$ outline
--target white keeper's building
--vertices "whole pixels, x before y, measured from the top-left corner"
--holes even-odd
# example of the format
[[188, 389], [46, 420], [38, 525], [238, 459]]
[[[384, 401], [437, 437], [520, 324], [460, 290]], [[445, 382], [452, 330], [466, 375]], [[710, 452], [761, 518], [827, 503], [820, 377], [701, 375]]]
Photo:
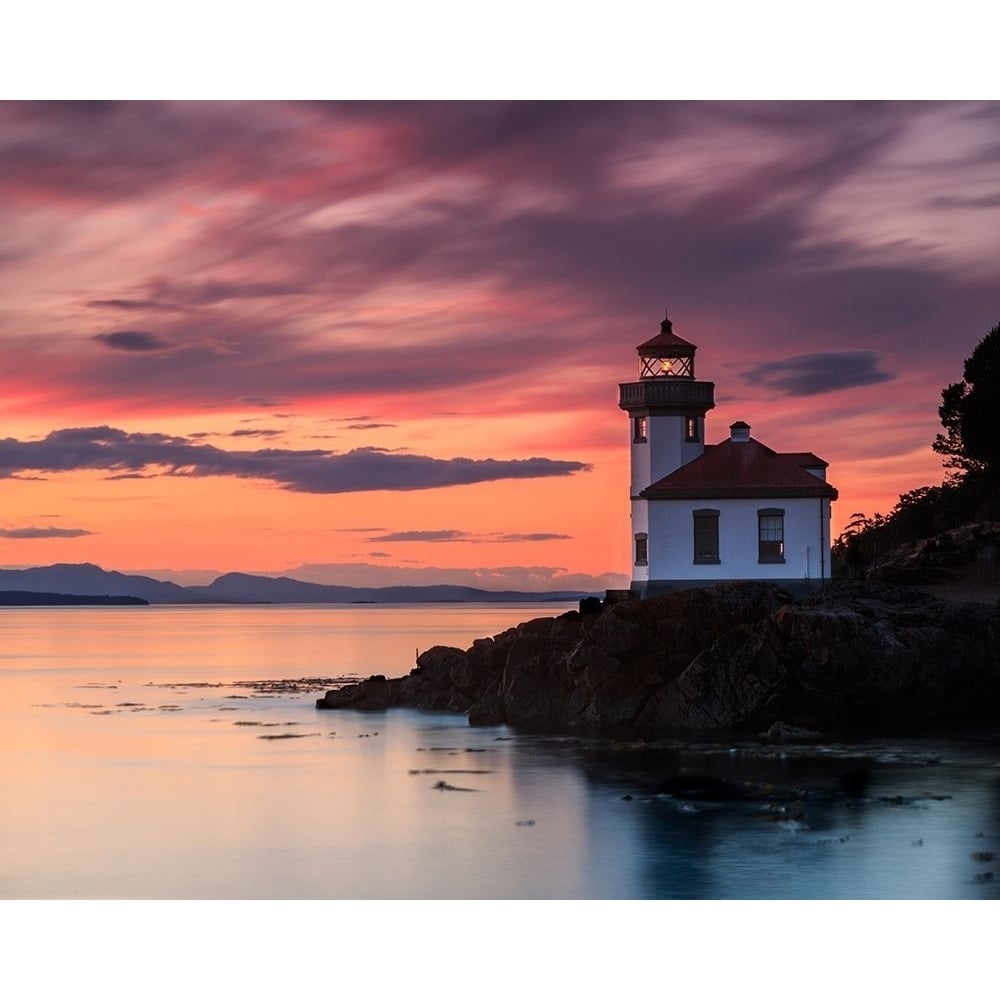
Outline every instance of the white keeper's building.
[[620, 406], [629, 413], [631, 434], [632, 595], [642, 597], [729, 580], [767, 580], [798, 593], [811, 592], [830, 579], [830, 503], [839, 496], [826, 479], [827, 463], [811, 452], [777, 453], [750, 436], [750, 426], [741, 421], [731, 425], [729, 438], [717, 444], [705, 444], [706, 413], [714, 407], [714, 383], [696, 380], [694, 367], [696, 346], [674, 334], [670, 320], [663, 320], [660, 334], [638, 346], [639, 380], [620, 384]]

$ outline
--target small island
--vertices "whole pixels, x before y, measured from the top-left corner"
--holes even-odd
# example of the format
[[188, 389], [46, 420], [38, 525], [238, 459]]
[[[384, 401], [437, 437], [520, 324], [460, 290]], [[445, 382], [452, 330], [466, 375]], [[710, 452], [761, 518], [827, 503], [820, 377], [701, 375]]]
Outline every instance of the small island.
[[0, 591], [0, 606], [12, 607], [27, 606], [104, 606], [108, 605], [149, 606], [149, 601], [137, 597], [113, 595], [80, 595], [12, 590]]

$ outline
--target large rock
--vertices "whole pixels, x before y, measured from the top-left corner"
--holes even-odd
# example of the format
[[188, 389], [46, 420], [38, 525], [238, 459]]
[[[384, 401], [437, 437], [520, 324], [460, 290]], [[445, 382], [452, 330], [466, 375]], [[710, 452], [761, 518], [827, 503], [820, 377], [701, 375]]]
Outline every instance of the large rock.
[[410, 675], [393, 681], [376, 678], [329, 692], [316, 705], [321, 708], [383, 709], [400, 706], [467, 713], [472, 724], [509, 724], [523, 728], [656, 731], [766, 728], [776, 721], [815, 729], [904, 728], [994, 718], [1000, 695], [1000, 614], [992, 607], [946, 603], [909, 589], [864, 583], [834, 584], [817, 596], [797, 602], [774, 585], [735, 582], [610, 606], [598, 615], [569, 614], [527, 622], [490, 639], [478, 640], [467, 650], [436, 646], [422, 654]]

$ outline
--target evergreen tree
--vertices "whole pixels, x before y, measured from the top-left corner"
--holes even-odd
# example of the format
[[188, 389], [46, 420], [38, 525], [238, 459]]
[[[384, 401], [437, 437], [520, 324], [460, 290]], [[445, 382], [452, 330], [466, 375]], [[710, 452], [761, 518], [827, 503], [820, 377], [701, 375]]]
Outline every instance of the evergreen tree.
[[1000, 324], [996, 324], [964, 362], [964, 379], [943, 389], [939, 415], [946, 434], [938, 434], [932, 446], [934, 450], [945, 457], [945, 465], [962, 473], [981, 476], [992, 482], [1000, 481]]

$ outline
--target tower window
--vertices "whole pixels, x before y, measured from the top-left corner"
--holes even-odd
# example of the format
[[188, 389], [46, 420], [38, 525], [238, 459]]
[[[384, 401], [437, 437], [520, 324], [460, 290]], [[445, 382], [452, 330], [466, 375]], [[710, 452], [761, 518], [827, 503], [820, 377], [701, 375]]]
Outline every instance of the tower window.
[[783, 526], [784, 510], [776, 508], [766, 508], [758, 510], [758, 563], [784, 563], [784, 547]]
[[634, 436], [633, 440], [636, 442], [645, 442], [647, 439], [647, 416], [638, 416], [634, 418]]
[[698, 421], [696, 417], [688, 416], [685, 422], [685, 442], [696, 442], [700, 440]]
[[635, 537], [635, 565], [648, 565], [648, 537], [647, 533], [637, 533]]
[[700, 509], [693, 512], [694, 534], [694, 554], [693, 563], [698, 564], [720, 564], [719, 551], [719, 511], [712, 509]]

